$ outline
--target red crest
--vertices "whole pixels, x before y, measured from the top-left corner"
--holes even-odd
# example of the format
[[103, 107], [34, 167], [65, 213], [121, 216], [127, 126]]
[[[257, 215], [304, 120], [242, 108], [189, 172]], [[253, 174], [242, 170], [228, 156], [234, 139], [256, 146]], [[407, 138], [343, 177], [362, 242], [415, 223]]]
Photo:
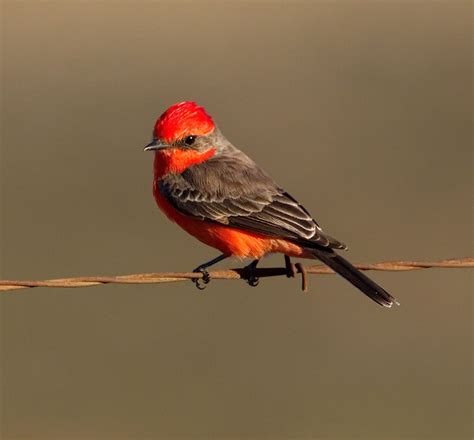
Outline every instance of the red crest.
[[164, 112], [156, 122], [154, 130], [154, 136], [166, 142], [173, 142], [184, 138], [190, 135], [204, 135], [212, 132], [215, 126], [211, 117], [206, 112], [203, 107], [198, 106], [195, 102], [185, 101], [173, 105]]

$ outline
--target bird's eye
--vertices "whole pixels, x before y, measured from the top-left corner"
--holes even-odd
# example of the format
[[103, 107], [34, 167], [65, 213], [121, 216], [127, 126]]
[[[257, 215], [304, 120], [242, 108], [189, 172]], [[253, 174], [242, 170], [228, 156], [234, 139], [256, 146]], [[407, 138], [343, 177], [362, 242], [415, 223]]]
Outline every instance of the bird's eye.
[[193, 145], [196, 140], [196, 136], [190, 135], [192, 136], [189, 136], [184, 139], [184, 143], [187, 145]]

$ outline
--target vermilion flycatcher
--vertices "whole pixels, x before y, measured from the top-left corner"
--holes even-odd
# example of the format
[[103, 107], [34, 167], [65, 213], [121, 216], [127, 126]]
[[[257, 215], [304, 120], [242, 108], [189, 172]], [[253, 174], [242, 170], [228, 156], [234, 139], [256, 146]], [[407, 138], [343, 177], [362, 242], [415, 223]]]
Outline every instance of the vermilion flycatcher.
[[223, 135], [203, 108], [192, 102], [181, 102], [170, 107], [160, 116], [155, 125], [152, 142], [145, 147], [146, 151], [155, 151], [153, 193], [159, 207], [169, 218], [203, 243], [218, 249], [223, 254], [197, 268], [195, 272], [202, 272], [204, 281], [209, 282], [208, 267], [230, 256], [248, 257], [254, 260], [248, 267], [254, 270], [259, 259], [269, 253], [281, 253], [286, 256], [319, 259], [379, 304], [389, 308], [396, 300], [391, 295], [337, 253], [334, 249], [346, 249], [345, 245], [325, 233], [308, 212], [299, 202], [274, 182], [272, 178], [245, 154], [232, 145]]

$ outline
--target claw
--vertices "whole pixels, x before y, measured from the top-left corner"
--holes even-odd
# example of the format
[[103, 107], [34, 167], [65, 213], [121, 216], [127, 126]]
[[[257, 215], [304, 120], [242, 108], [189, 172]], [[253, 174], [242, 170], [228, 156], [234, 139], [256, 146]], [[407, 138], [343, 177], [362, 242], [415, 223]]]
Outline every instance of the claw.
[[207, 286], [211, 279], [209, 272], [205, 269], [201, 267], [196, 268], [192, 271], [195, 273], [200, 273], [202, 274], [202, 278], [198, 278], [192, 279], [192, 280], [196, 287], [200, 290], [204, 290]]
[[247, 282], [250, 286], [254, 287], [258, 286], [259, 282], [259, 278], [253, 275], [250, 275], [248, 278]]
[[247, 277], [247, 282], [250, 286], [255, 287], [259, 284], [259, 279], [255, 274], [255, 270], [258, 263], [258, 260], [256, 260], [251, 263], [245, 267], [246, 270], [248, 274]]

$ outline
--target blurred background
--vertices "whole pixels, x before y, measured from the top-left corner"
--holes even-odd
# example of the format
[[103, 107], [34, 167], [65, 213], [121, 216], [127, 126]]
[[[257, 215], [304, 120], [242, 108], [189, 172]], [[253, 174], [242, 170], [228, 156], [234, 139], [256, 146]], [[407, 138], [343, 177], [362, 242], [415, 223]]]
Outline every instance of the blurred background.
[[[303, 202], [327, 231], [350, 245], [348, 257], [355, 262], [463, 257], [472, 253], [472, 138], [471, 1], [191, 1], [2, 1], [1, 278], [42, 279], [70, 276], [189, 270], [217, 254], [188, 236], [160, 214], [151, 195], [152, 154], [143, 152], [156, 118], [172, 103], [192, 99], [205, 106], [226, 136], [263, 166], [286, 189]], [[256, 289], [237, 281], [214, 281], [202, 295], [188, 282], [168, 285], [106, 286], [76, 290], [42, 289], [2, 293], [2, 432], [4, 439], [190, 439], [231, 438], [254, 439], [470, 439], [472, 277], [468, 270], [430, 270], [417, 272], [371, 274], [402, 303], [393, 310], [382, 309], [341, 279], [331, 276], [310, 277], [310, 295], [300, 293], [300, 280], [264, 279]], [[282, 257], [270, 257], [262, 265], [281, 265]], [[240, 265], [234, 260], [220, 267]]]

